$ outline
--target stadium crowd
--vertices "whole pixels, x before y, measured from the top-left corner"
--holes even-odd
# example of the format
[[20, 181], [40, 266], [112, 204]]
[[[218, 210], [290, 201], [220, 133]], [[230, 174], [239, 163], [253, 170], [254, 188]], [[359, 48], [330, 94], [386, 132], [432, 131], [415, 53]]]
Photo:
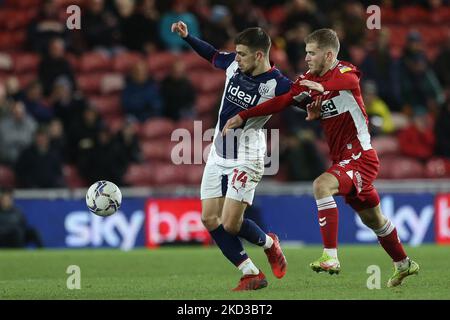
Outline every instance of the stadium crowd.
[[[188, 24], [190, 33], [223, 50], [234, 50], [233, 36], [246, 27], [259, 26], [267, 30], [272, 38], [271, 57], [277, 67], [293, 80], [298, 73], [306, 71], [304, 37], [316, 28], [329, 27], [337, 30], [341, 43], [339, 57], [359, 67], [363, 73], [362, 88], [374, 143], [381, 160], [380, 178], [450, 178], [450, 7], [448, 1], [438, 0], [419, 1], [255, 0], [224, 1], [206, 0], [178, 0], [166, 1], [144, 0], [70, 0], [2, 0], [0, 4], [0, 147], [0, 186], [25, 188], [81, 187], [100, 179], [110, 180], [122, 185], [199, 184], [203, 165], [175, 165], [170, 161], [172, 146], [170, 135], [175, 128], [184, 128], [193, 133], [193, 120], [202, 120], [202, 131], [215, 126], [219, 100], [225, 77], [192, 52], [188, 44], [170, 31], [172, 22], [183, 20]], [[303, 111], [292, 108], [269, 120], [268, 128], [280, 128], [280, 171], [275, 179], [282, 181], [312, 180], [327, 168], [326, 148], [317, 123], [305, 121]], [[74, 3], [81, 7], [81, 30], [68, 30], [66, 7]], [[368, 30], [366, 7], [372, 4], [381, 6], [381, 30]]]

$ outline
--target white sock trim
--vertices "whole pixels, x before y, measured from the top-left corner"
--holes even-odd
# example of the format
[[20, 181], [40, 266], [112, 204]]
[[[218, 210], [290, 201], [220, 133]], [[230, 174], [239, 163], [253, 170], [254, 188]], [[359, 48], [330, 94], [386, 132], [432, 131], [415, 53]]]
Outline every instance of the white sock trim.
[[337, 208], [336, 202], [332, 196], [331, 196], [316, 200], [316, 203], [319, 211], [322, 210], [334, 208]]
[[324, 252], [330, 256], [331, 257], [337, 259], [337, 248], [324, 248]]
[[250, 258], [249, 258], [244, 261], [238, 266], [238, 269], [243, 272], [244, 275], [255, 275], [259, 274], [259, 269], [255, 266]]
[[266, 234], [266, 240], [264, 245], [263, 246], [264, 249], [268, 249], [272, 246], [274, 242], [272, 238]]
[[395, 228], [394, 224], [388, 219], [384, 226], [379, 229], [375, 230], [374, 231], [377, 236], [382, 237], [388, 236]]

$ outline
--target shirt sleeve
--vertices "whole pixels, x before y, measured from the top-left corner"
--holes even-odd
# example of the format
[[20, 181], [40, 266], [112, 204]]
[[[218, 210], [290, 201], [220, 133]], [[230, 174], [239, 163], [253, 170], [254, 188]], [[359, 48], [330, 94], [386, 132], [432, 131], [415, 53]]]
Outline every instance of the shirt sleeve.
[[230, 64], [234, 61], [235, 57], [235, 53], [230, 53], [220, 52], [210, 44], [196, 37], [189, 35], [185, 38], [183, 38], [200, 56], [209, 61], [216, 67], [222, 69], [226, 70]]
[[281, 95], [275, 97], [253, 108], [241, 111], [239, 115], [243, 120], [247, 120], [249, 118], [261, 116], [265, 116], [280, 112], [288, 107], [292, 105], [297, 105], [302, 102], [304, 98], [310, 96], [306, 94], [308, 93], [308, 88], [305, 87], [298, 84], [298, 78], [291, 86], [289, 91]]
[[358, 88], [359, 84], [359, 72], [351, 70], [352, 71], [337, 72], [335, 76], [328, 80], [321, 83], [325, 91], [332, 91], [349, 90], [353, 90]]

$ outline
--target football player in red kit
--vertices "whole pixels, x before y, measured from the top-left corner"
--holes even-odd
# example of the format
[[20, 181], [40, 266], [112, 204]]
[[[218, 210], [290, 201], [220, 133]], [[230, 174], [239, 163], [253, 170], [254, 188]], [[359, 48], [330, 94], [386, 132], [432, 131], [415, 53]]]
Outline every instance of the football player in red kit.
[[335, 31], [330, 29], [318, 29], [305, 38], [306, 48], [306, 61], [310, 70], [303, 74], [293, 83], [289, 92], [265, 102], [252, 109], [244, 110], [229, 120], [223, 129], [223, 135], [229, 129], [238, 127], [249, 118], [276, 113], [293, 104], [306, 105], [307, 120], [320, 119], [330, 150], [332, 166], [314, 181], [313, 190], [318, 209], [318, 217], [324, 248], [322, 256], [309, 265], [316, 272], [340, 273], [340, 263], [337, 255], [338, 223], [338, 210], [333, 195], [344, 196], [346, 202], [357, 212], [364, 224], [375, 232], [381, 245], [394, 262], [394, 273], [387, 283], [388, 287], [400, 285], [405, 277], [419, 272], [419, 265], [410, 259], [405, 252], [393, 223], [382, 214], [378, 194], [373, 184], [379, 169], [379, 162], [376, 151], [372, 148], [368, 126], [368, 120], [361, 94], [360, 82], [360, 73], [356, 67], [349, 63], [337, 59], [340, 43]]

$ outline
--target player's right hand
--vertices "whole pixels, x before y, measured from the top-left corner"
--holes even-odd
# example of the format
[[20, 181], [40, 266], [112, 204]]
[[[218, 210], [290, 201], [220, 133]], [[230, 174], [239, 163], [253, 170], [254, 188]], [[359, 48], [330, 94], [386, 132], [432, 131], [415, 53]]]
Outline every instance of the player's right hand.
[[311, 103], [306, 106], [307, 115], [306, 120], [309, 121], [315, 120], [320, 118], [321, 113], [322, 97], [323, 96], [318, 96], [318, 98], [316, 99]]
[[231, 129], [236, 128], [241, 126], [243, 122], [243, 120], [238, 114], [228, 120], [222, 130], [222, 136], [224, 136], [226, 135], [228, 130]]
[[184, 22], [180, 21], [177, 22], [172, 24], [171, 29], [172, 32], [177, 32], [180, 37], [184, 38], [188, 36], [188, 30], [187, 26]]

